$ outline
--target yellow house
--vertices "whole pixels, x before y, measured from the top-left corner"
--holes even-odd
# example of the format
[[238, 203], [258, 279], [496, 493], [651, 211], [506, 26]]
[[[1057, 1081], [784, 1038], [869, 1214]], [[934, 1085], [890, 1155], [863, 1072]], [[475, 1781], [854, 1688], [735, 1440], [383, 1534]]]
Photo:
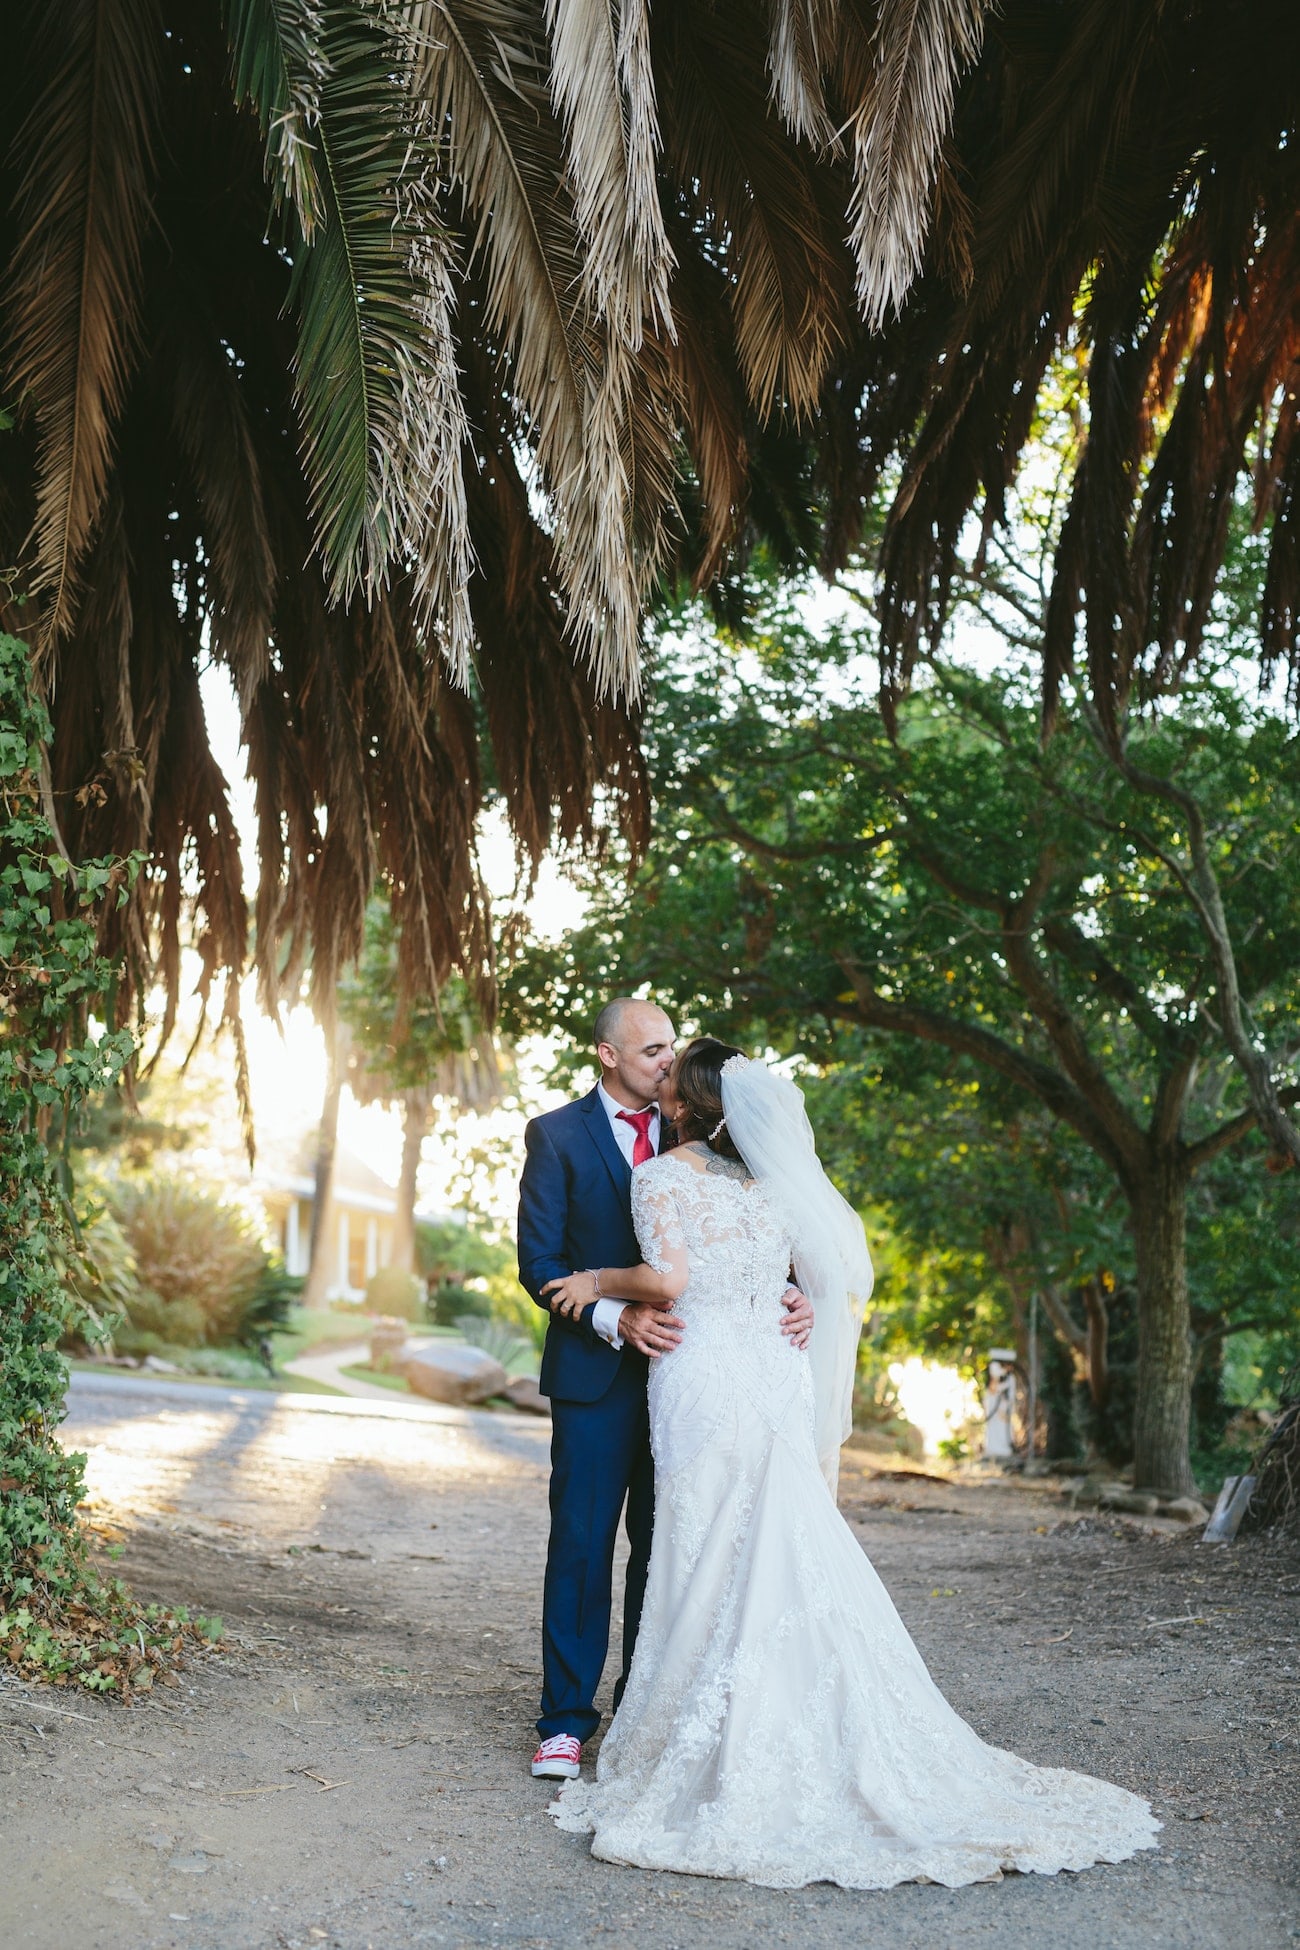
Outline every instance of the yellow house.
[[[395, 1189], [362, 1160], [342, 1147], [336, 1151], [328, 1297], [356, 1301], [363, 1297], [370, 1278], [390, 1260], [397, 1202]], [[289, 1171], [259, 1171], [258, 1185], [270, 1227], [277, 1240], [288, 1272], [302, 1277], [308, 1271], [313, 1220], [315, 1187], [311, 1154], [299, 1157]]]

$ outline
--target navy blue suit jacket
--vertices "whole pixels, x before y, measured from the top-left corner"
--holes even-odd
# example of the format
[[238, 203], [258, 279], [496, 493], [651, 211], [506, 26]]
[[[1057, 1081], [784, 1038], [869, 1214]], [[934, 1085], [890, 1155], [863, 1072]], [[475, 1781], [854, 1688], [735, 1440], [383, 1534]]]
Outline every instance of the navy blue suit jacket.
[[[525, 1132], [526, 1160], [521, 1180], [518, 1221], [518, 1252], [521, 1283], [538, 1304], [547, 1309], [540, 1290], [545, 1281], [594, 1267], [638, 1265], [641, 1260], [630, 1211], [631, 1168], [620, 1151], [595, 1088], [586, 1097], [530, 1120]], [[542, 1394], [561, 1400], [590, 1403], [604, 1396], [624, 1360], [645, 1364], [633, 1349], [614, 1349], [591, 1329], [592, 1305], [576, 1323], [552, 1316], [546, 1337], [539, 1384]]]

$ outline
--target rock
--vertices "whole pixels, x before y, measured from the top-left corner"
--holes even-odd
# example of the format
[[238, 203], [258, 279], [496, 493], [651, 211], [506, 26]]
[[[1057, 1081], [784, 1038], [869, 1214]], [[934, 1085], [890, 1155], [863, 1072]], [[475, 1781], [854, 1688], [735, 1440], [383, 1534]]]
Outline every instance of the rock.
[[1160, 1500], [1157, 1496], [1123, 1488], [1118, 1490], [1113, 1486], [1105, 1486], [1101, 1496], [1101, 1508], [1117, 1512], [1141, 1516], [1155, 1516], [1159, 1508]]
[[536, 1378], [528, 1376], [519, 1376], [510, 1381], [503, 1392], [516, 1408], [524, 1412], [550, 1416], [549, 1400], [541, 1394]]
[[1205, 1505], [1197, 1498], [1192, 1496], [1185, 1496], [1160, 1502], [1158, 1512], [1160, 1516], [1187, 1523], [1203, 1524], [1209, 1520], [1209, 1512]]
[[1096, 1508], [1101, 1500], [1101, 1489], [1095, 1481], [1083, 1481], [1072, 1491], [1070, 1499], [1073, 1508]]
[[397, 1364], [397, 1371], [403, 1375], [412, 1391], [434, 1401], [456, 1405], [472, 1405], [506, 1392], [509, 1378], [504, 1367], [480, 1348], [454, 1343], [432, 1343]]
[[405, 1347], [408, 1334], [407, 1323], [393, 1317], [381, 1317], [376, 1323], [370, 1338], [370, 1366], [380, 1372], [391, 1372], [400, 1365], [401, 1350]]
[[1234, 1540], [1247, 1508], [1256, 1480], [1254, 1475], [1225, 1477], [1214, 1510], [1203, 1534], [1203, 1541], [1228, 1544]]
[[181, 1372], [179, 1366], [153, 1354], [145, 1355], [142, 1365], [148, 1371], [165, 1374], [177, 1374]]

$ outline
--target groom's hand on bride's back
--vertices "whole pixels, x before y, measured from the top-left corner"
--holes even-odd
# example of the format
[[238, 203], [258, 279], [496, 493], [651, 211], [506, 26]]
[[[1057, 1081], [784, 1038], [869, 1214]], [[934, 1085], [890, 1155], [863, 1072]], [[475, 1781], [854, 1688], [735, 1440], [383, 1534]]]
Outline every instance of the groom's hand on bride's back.
[[618, 1331], [623, 1341], [652, 1358], [671, 1352], [680, 1342], [684, 1329], [683, 1321], [665, 1308], [639, 1303], [627, 1303], [619, 1316]]

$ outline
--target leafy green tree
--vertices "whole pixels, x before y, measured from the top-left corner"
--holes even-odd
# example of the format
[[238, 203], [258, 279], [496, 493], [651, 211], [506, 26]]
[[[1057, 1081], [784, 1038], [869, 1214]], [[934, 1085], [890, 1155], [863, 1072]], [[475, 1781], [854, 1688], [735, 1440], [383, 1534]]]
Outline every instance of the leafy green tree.
[[[842, 632], [821, 641], [790, 612], [773, 615], [740, 658], [691, 619], [690, 682], [667, 661], [658, 686], [652, 735], [660, 836], [628, 887], [593, 878], [591, 921], [553, 957], [525, 961], [512, 980], [517, 1022], [586, 1018], [593, 996], [645, 982], [688, 1016], [742, 1039], [834, 1064], [846, 1029], [911, 1040], [966, 1060], [1066, 1127], [1097, 1161], [1124, 1202], [1132, 1243], [1139, 1340], [1134, 1439], [1138, 1480], [1174, 1494], [1193, 1486], [1188, 1452], [1193, 1350], [1186, 1252], [1188, 1195], [1195, 1178], [1256, 1128], [1224, 1035], [1215, 961], [1176, 863], [1182, 817], [1174, 802], [1131, 785], [1095, 736], [1085, 708], [1065, 709], [1046, 747], [1029, 685], [936, 666], [890, 735], [865, 684], [870, 639]], [[1213, 847], [1242, 995], [1269, 1046], [1293, 1042], [1300, 981], [1300, 785], [1293, 732], [1226, 682], [1209, 680], [1128, 731], [1132, 760], [1195, 799]]]
[[444, 1100], [454, 1113], [487, 1109], [500, 1100], [502, 1082], [498, 1051], [464, 982], [453, 977], [435, 994], [413, 990], [400, 979], [401, 939], [389, 899], [379, 895], [368, 904], [362, 953], [338, 984], [337, 1006], [347, 1042], [343, 1074], [359, 1102], [384, 1102], [401, 1106], [403, 1141], [391, 1265], [408, 1274], [415, 1266], [415, 1212], [419, 1161], [436, 1102]]

